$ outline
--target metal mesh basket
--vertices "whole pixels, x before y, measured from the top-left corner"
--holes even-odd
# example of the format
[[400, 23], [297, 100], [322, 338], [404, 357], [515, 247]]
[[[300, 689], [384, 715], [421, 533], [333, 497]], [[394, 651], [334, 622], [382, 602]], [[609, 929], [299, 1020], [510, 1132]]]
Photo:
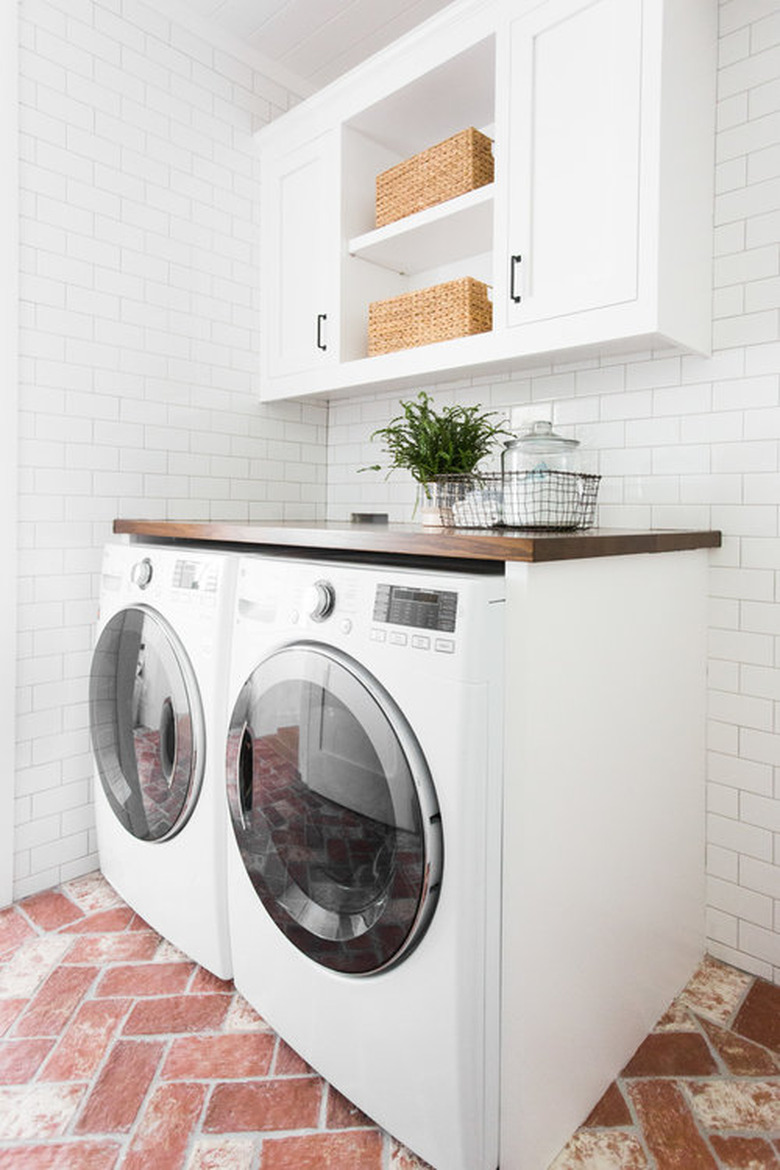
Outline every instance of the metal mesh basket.
[[583, 529], [593, 526], [600, 479], [599, 475], [539, 469], [533, 471], [459, 476], [441, 476], [427, 483], [427, 505], [439, 509], [441, 524], [459, 528], [486, 528], [500, 526], [530, 529], [559, 530]]
[[439, 476], [427, 483], [428, 495], [427, 506], [439, 509], [441, 525], [465, 528], [485, 528], [499, 524], [501, 520], [501, 474], [481, 475]]
[[503, 479], [503, 524], [513, 527], [567, 530], [588, 528], [593, 525], [600, 479], [599, 475], [544, 469], [507, 473]]

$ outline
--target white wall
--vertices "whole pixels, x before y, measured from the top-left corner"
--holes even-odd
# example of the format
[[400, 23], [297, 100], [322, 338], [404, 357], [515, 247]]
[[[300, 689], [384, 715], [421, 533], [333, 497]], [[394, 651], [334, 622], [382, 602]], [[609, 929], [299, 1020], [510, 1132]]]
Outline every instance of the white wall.
[[[6, 3], [0, 10], [0, 156], [6, 161], [0, 173], [0, 338], [0, 383], [3, 388], [3, 425], [0, 429], [0, 546], [4, 550], [0, 582], [0, 656], [3, 666], [0, 676], [0, 750], [6, 762], [13, 759], [16, 671], [16, 610], [17, 442], [18, 324], [18, 163], [17, 159], [18, 113], [17, 83], [18, 65], [17, 3]], [[7, 904], [12, 896], [14, 810], [14, 769], [7, 765], [0, 776], [0, 906]]]
[[19, 670], [17, 740], [15, 895], [19, 897], [95, 867], [86, 695], [101, 549], [115, 516], [235, 519], [316, 518], [324, 513], [326, 405], [293, 403], [265, 409], [257, 406], [257, 168], [250, 132], [293, 102], [294, 96], [247, 64], [168, 20], [140, 0], [21, 0], [21, 292]]
[[[724, 548], [712, 557], [711, 584], [708, 860], [710, 951], [780, 983], [780, 309], [780, 20], [776, 0], [721, 0], [715, 229], [714, 352], [708, 359], [671, 352], [639, 353], [613, 361], [548, 366], [496, 380], [440, 386], [437, 397], [486, 404], [522, 417], [552, 417], [561, 430], [573, 430], [597, 451], [603, 476], [601, 523], [610, 526], [721, 528]], [[329, 433], [329, 517], [344, 518], [353, 508], [389, 510], [391, 519], [410, 519], [414, 494], [409, 479], [398, 473], [387, 482], [374, 473], [356, 474], [357, 468], [377, 461], [379, 450], [368, 435], [395, 413], [396, 394], [331, 402]]]

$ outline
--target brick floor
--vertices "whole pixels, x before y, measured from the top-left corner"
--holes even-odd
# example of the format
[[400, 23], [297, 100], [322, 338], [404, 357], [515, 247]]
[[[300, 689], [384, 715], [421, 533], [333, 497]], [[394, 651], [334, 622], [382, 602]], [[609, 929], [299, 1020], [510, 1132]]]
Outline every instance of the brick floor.
[[[97, 873], [0, 911], [0, 1170], [424, 1170], [425, 1166], [318, 1076], [268, 1026], [231, 986], [193, 964], [131, 912]], [[708, 957], [559, 1156], [550, 1170], [780, 1170], [780, 989]]]
[[94, 873], [0, 911], [0, 1170], [356, 1170], [424, 1170], [425, 1164], [387, 1135], [316, 1074], [267, 1025], [228, 982], [221, 981], [180, 954], [127, 907], [98, 873]]

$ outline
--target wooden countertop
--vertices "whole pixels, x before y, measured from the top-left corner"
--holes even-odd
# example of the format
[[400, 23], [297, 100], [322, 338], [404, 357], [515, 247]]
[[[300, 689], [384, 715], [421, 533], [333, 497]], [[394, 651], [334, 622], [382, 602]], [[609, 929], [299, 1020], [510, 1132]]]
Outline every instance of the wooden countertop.
[[484, 529], [424, 528], [418, 524], [389, 524], [334, 522], [216, 522], [115, 519], [114, 533], [181, 541], [298, 549], [308, 548], [343, 553], [361, 553], [491, 561], [536, 562], [717, 547], [722, 543], [720, 531], [596, 529], [568, 532], [533, 532], [516, 529]]

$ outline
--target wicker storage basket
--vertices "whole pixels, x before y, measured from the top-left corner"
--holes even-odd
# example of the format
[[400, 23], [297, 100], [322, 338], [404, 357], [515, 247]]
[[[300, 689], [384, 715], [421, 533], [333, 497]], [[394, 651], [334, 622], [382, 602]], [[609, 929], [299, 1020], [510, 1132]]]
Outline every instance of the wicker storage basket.
[[490, 331], [492, 327], [492, 305], [488, 298], [488, 286], [470, 277], [465, 277], [384, 300], [373, 302], [369, 305], [369, 357], [402, 349], [426, 345], [435, 342]]
[[494, 165], [491, 139], [470, 127], [378, 175], [376, 179], [376, 226], [381, 227], [404, 217], [492, 182], [494, 177]]

